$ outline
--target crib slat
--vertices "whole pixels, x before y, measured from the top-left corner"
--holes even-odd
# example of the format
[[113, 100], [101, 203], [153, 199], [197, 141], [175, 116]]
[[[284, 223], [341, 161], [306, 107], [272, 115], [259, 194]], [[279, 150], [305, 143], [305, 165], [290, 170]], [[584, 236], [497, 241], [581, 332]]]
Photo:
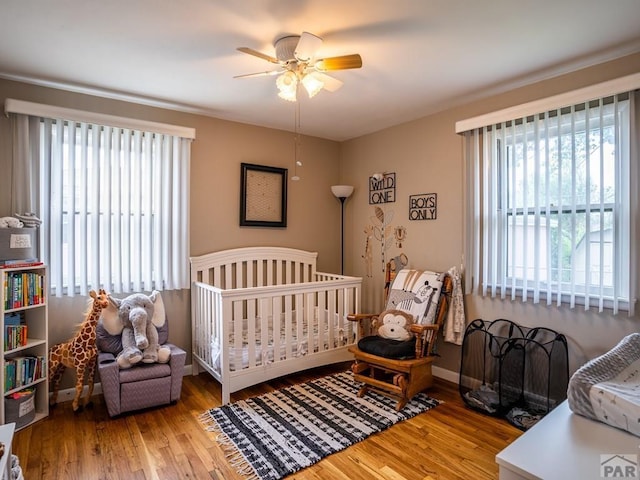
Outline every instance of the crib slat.
[[225, 278], [225, 282], [223, 288], [226, 289], [235, 288], [234, 284], [233, 283], [233, 273], [235, 268], [235, 264], [231, 264], [227, 265], [224, 270]]
[[265, 285], [273, 285], [274, 272], [273, 269], [273, 261], [267, 260], [265, 261], [266, 267], [266, 281]]
[[282, 313], [282, 297], [279, 295], [272, 298], [272, 313], [271, 313], [273, 320], [272, 337], [274, 361], [275, 362], [282, 360], [283, 356], [281, 351], [282, 333], [281, 327]]
[[284, 308], [285, 330], [285, 339], [284, 339], [286, 347], [286, 358], [288, 359], [292, 358], [292, 348], [294, 340], [294, 336], [291, 334], [294, 332], [292, 319], [293, 315], [292, 308], [292, 295], [288, 294], [284, 296]]
[[[233, 370], [241, 370], [243, 363], [242, 363], [243, 317], [242, 302], [233, 302], [233, 316], [228, 320], [232, 326], [233, 330], [233, 336], [232, 343], [234, 346], [234, 355]], [[227, 341], [224, 337], [222, 340]]]
[[257, 260], [256, 263], [256, 286], [260, 286], [260, 287], [265, 285], [264, 278], [264, 261], [262, 260]]
[[256, 353], [257, 349], [256, 340], [256, 323], [262, 320], [257, 318], [256, 305], [256, 299], [250, 299], [246, 301], [246, 319], [242, 323], [246, 324], [245, 328], [246, 336], [246, 347], [248, 358], [248, 367], [252, 368], [256, 366]]
[[314, 313], [317, 323], [317, 332], [313, 332], [317, 342], [317, 351], [323, 351], [328, 348], [325, 344], [326, 338], [326, 331], [327, 327], [326, 322], [326, 314], [325, 310], [326, 306], [326, 291], [322, 290], [316, 294]]
[[[260, 324], [260, 333], [259, 331], [260, 338], [259, 343], [262, 356], [260, 364], [263, 366], [271, 362], [270, 351], [270, 332], [272, 328], [273, 318], [271, 303], [272, 298], [269, 297], [265, 298], [260, 298], [258, 301], [258, 308], [257, 317]], [[275, 351], [273, 357], [275, 362]]]
[[[296, 338], [298, 354], [302, 354], [306, 350], [303, 346], [303, 342], [305, 341], [303, 327], [303, 294], [296, 294], [294, 297], [295, 300], [294, 305], [295, 318], [296, 330]], [[308, 350], [308, 343], [307, 348]]]
[[308, 349], [308, 354], [311, 354], [316, 351], [316, 347], [315, 343], [314, 332], [316, 323], [314, 317], [314, 310], [313, 306], [314, 304], [312, 294], [308, 293], [304, 295], [304, 301], [303, 314], [306, 319], [306, 329]]
[[335, 289], [331, 289], [327, 291], [327, 301], [326, 312], [328, 328], [328, 334], [327, 338], [328, 348], [331, 349], [340, 346], [337, 340], [336, 336], [337, 332], [336, 333], [337, 328], [336, 324], [337, 318], [335, 311]]

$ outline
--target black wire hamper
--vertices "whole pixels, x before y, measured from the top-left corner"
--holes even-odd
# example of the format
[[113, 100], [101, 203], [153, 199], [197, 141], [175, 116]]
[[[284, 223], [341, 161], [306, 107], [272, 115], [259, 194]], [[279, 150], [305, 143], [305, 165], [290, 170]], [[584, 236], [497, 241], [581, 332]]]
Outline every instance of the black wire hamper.
[[529, 328], [520, 326], [510, 320], [502, 319], [491, 321], [476, 319], [467, 326], [463, 341], [459, 385], [459, 390], [465, 404], [469, 407], [490, 415], [504, 416], [517, 427], [526, 430], [565, 399], [569, 380], [568, 355], [567, 341], [564, 335], [543, 327]]

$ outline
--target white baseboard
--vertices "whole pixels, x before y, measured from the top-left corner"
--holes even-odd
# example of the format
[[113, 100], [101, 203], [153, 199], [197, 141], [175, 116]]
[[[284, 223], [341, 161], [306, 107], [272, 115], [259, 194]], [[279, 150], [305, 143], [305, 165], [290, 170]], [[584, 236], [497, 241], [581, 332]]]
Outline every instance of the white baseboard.
[[[75, 388], [66, 388], [68, 389], [59, 390], [58, 394], [58, 398], [57, 402], [62, 403], [68, 401], [72, 401], [75, 396]], [[101, 382], [95, 382], [94, 387], [93, 396], [102, 394]], [[192, 365], [184, 365], [184, 375], [186, 376], [192, 374]], [[83, 389], [82, 396], [84, 398], [88, 391], [88, 387], [86, 384]]]
[[[459, 373], [444, 369], [439, 367], [433, 366], [432, 369], [432, 373], [434, 376], [451, 382], [457, 384], [459, 383]], [[68, 388], [59, 391], [58, 396], [58, 403], [69, 401], [72, 401], [75, 395], [75, 388]], [[102, 394], [101, 384], [98, 381], [94, 386], [93, 396]], [[191, 364], [184, 366], [184, 376], [192, 375], [193, 369]], [[83, 391], [82, 396], [86, 395], [89, 387], [85, 385]]]
[[[68, 389], [59, 390], [58, 394], [57, 403], [62, 403], [73, 400], [75, 396], [75, 388], [66, 388]], [[102, 394], [101, 384], [98, 382], [94, 384], [93, 396]], [[84, 398], [88, 391], [88, 387], [89, 386], [85, 385], [81, 397]], [[50, 394], [51, 397], [51, 391]]]
[[432, 372], [433, 376], [449, 381], [456, 384], [459, 384], [459, 373], [448, 370], [436, 366], [432, 366]]

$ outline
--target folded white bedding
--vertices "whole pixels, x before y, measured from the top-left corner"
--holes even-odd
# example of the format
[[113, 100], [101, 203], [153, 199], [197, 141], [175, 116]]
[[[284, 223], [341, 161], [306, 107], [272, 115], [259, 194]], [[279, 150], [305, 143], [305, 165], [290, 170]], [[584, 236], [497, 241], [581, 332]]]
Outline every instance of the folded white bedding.
[[570, 409], [576, 413], [627, 431], [640, 437], [640, 333], [634, 333], [621, 340], [613, 349], [599, 357], [588, 362], [576, 371], [569, 382], [568, 395], [568, 402]]

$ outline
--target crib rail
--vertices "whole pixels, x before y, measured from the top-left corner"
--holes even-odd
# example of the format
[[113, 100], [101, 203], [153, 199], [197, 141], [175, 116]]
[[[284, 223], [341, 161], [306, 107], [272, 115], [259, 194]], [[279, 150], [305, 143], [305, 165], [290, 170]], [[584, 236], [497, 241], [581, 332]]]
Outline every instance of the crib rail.
[[218, 287], [225, 290], [310, 282], [314, 280], [316, 273], [316, 265], [317, 253], [281, 247], [244, 247], [209, 254], [191, 258], [191, 282], [201, 282]]

